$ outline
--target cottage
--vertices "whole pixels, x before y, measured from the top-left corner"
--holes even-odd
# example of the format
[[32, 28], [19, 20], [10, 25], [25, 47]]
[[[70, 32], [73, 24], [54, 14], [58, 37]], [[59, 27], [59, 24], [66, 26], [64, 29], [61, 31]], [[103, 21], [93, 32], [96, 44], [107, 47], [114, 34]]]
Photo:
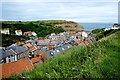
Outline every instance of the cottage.
[[39, 38], [37, 38], [33, 40], [28, 40], [24, 42], [26, 43], [31, 43], [33, 45], [37, 43], [38, 39]]
[[15, 34], [18, 35], [22, 35], [22, 30], [21, 29], [19, 30], [15, 30]]
[[40, 64], [40, 58], [38, 57], [34, 57], [36, 58], [32, 58], [31, 60], [34, 66], [36, 66]]
[[24, 32], [24, 35], [31, 36], [36, 36], [38, 35], [34, 32], [28, 31], [29, 32]]
[[34, 53], [36, 53], [38, 49], [37, 45], [35, 44], [27, 43], [24, 45], [22, 45], [28, 48], [29, 59], [30, 58], [34, 58], [35, 57]]
[[114, 24], [111, 29], [120, 29], [120, 24]]
[[3, 63], [7, 63], [11, 61], [12, 60], [8, 59], [9, 56], [9, 58], [13, 55], [9, 53], [8, 50], [2, 49], [0, 49], [0, 63], [2, 64]]
[[26, 59], [19, 60], [15, 62], [6, 63], [1, 65], [2, 67], [2, 78], [5, 78], [11, 76], [13, 74], [19, 74], [26, 70], [32, 70], [33, 66], [31, 62], [28, 58], [24, 58]]
[[32, 32], [24, 32], [24, 35], [31, 36], [32, 36], [31, 33]]
[[89, 35], [85, 32], [82, 32], [82, 37], [87, 38], [88, 36]]
[[0, 33], [3, 34], [10, 34], [9, 28], [0, 28]]
[[34, 36], [36, 36], [38, 35], [34, 32], [32, 32], [30, 33]]
[[10, 46], [5, 49], [10, 50], [14, 52], [17, 56], [17, 60], [27, 57], [28, 57], [28, 48], [27, 48], [23, 46], [19, 46], [15, 44], [14, 44]]
[[47, 54], [46, 51], [36, 50], [34, 53], [34, 57], [39, 57], [40, 59], [40, 61], [41, 59], [43, 63], [47, 58]]

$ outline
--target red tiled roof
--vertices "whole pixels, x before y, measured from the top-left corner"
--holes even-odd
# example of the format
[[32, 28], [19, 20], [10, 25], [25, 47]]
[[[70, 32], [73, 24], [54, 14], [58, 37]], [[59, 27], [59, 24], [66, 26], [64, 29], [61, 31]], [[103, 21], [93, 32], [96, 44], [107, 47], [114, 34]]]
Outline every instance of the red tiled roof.
[[44, 52], [41, 54], [41, 58], [43, 62], [46, 58], [47, 60], [47, 54], [48, 53]]
[[78, 44], [80, 44], [80, 41], [78, 40], [75, 42]]
[[2, 64], [2, 76], [3, 78], [8, 77], [13, 74], [19, 74], [26, 70], [32, 70], [32, 63], [28, 60], [30, 59], [27, 58], [13, 62]]
[[51, 41], [48, 39], [43, 40], [46, 42], [47, 42]]
[[39, 63], [40, 62], [40, 58], [36, 57], [34, 58], [32, 58], [32, 62], [35, 63]]
[[29, 48], [29, 50], [36, 50], [37, 48], [37, 46], [35, 45], [33, 45], [29, 43], [28, 43], [23, 46], [25, 46]]
[[82, 34], [82, 32], [77, 32], [80, 34]]
[[46, 58], [47, 60], [47, 53], [45, 52], [39, 51], [41, 50], [37, 50], [34, 52], [35, 58], [37, 55], [41, 56], [41, 60], [44, 61]]
[[24, 32], [24, 34], [30, 34], [30, 32]]
[[89, 45], [89, 43], [86, 39], [85, 44], [88, 45]]
[[22, 30], [14, 30], [17, 32], [22, 32]]
[[38, 40], [38, 42], [44, 42], [44, 40]]
[[28, 43], [25, 45], [30, 48], [32, 47], [32, 44]]
[[45, 40], [38, 40], [38, 42], [49, 42], [51, 40], [47, 39], [43, 39]]

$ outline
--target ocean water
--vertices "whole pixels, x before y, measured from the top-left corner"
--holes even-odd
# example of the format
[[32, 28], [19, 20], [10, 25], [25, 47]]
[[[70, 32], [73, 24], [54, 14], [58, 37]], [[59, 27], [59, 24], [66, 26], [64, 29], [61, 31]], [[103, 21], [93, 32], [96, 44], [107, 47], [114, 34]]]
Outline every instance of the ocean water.
[[78, 23], [83, 26], [85, 31], [89, 31], [99, 28], [107, 28], [112, 27], [113, 23]]

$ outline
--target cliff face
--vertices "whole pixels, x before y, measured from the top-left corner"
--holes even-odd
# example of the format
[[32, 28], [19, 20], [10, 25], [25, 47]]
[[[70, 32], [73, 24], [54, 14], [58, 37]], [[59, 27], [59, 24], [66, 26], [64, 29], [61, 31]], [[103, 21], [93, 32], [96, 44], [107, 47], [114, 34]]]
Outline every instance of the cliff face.
[[75, 22], [68, 22], [70, 23], [57, 24], [53, 26], [56, 27], [62, 27], [64, 30], [69, 31], [77, 31], [75, 32], [79, 31], [82, 31], [84, 29], [83, 26], [82, 26]]

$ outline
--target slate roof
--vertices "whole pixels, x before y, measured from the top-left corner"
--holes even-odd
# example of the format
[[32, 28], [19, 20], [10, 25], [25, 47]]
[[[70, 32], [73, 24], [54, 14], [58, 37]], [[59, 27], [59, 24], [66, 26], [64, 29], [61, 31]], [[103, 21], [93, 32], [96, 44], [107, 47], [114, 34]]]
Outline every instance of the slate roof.
[[11, 56], [11, 55], [7, 50], [1, 49], [0, 50], [0, 60], [5, 58], [9, 56]]
[[52, 57], [55, 56], [56, 52], [55, 54], [55, 51], [51, 50], [47, 50], [49, 51], [46, 51], [48, 57]]
[[40, 46], [46, 45], [46, 46], [50, 45], [50, 42], [38, 42], [37, 45]]
[[31, 43], [35, 44], [37, 41], [37, 39], [33, 40], [28, 40], [24, 42], [26, 43]]
[[56, 48], [55, 49], [56, 54], [57, 53], [61, 52], [65, 50], [64, 47], [58, 47]]
[[19, 46], [14, 44], [6, 48], [9, 50], [12, 49], [13, 50], [18, 54], [19, 54], [28, 50], [28, 48], [21, 46]]
[[58, 44], [58, 42], [50, 42], [50, 45], [54, 45]]
[[44, 47], [39, 49], [42, 51], [45, 52], [47, 51], [47, 47]]
[[66, 49], [71, 47], [71, 45], [69, 44], [65, 44], [63, 47]]
[[70, 43], [73, 47], [74, 46], [76, 42], [73, 40], [71, 40]]

